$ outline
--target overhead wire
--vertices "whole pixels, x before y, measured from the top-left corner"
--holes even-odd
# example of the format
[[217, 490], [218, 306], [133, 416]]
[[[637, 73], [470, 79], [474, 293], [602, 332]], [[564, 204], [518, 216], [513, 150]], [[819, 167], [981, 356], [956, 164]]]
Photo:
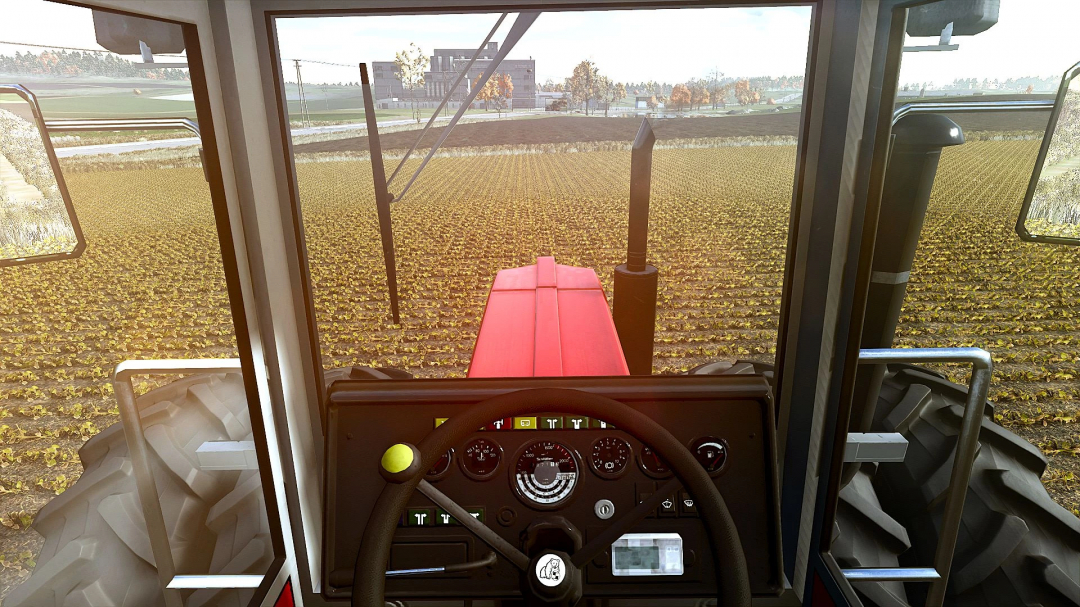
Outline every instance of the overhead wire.
[[[104, 49], [91, 49], [75, 47], [70, 47], [58, 45], [48, 45], [9, 41], [4, 41], [0, 40], [0, 44], [5, 45], [22, 46], [29, 47], [66, 50], [107, 54], [120, 54]], [[177, 57], [184, 57], [185, 55], [173, 53], [155, 53], [154, 56]]]
[[353, 68], [358, 68], [358, 64], [344, 64], [317, 60], [303, 59], [286, 59], [286, 61], [299, 61], [309, 63]]

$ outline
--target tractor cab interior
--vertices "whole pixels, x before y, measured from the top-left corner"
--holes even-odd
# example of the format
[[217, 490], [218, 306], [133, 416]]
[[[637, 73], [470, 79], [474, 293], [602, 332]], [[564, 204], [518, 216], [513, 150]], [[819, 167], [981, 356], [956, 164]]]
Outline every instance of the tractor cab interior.
[[[941, 162], [946, 182], [974, 189], [983, 177], [963, 173], [981, 149], [1008, 156], [1028, 192], [1009, 212], [1009, 239], [1057, 246], [1080, 244], [1080, 64], [1070, 64], [1055, 94], [983, 100], [983, 90], [955, 101], [900, 100], [900, 66], [905, 53], [943, 53], [998, 24], [998, 0], [816, 0], [800, 5], [651, 0], [486, 3], [380, 0], [253, 0], [190, 2], [82, 0], [92, 7], [101, 62], [77, 56], [71, 71], [140, 53], [131, 71], [185, 82], [185, 92], [161, 91], [160, 101], [191, 103], [194, 118], [49, 120], [29, 86], [0, 84], [0, 221], [19, 212], [36, 218], [18, 246], [0, 247], [0, 269], [52, 260], [78, 270], [119, 214], [112, 208], [80, 225], [67, 183], [85, 192], [103, 165], [116, 182], [186, 168], [210, 194], [200, 236], [219, 248], [233, 341], [196, 360], [123, 360], [111, 375], [119, 431], [99, 433], [77, 452], [87, 473], [34, 523], [45, 540], [39, 565], [4, 601], [18, 607], [79, 604], [535, 607], [1030, 605], [1080, 607], [1080, 521], [1054, 502], [1042, 481], [1045, 453], [999, 425], [988, 397], [995, 358], [969, 339], [893, 348]], [[196, 142], [107, 140], [108, 151], [149, 155], [61, 161], [87, 152], [52, 149], [56, 133], [179, 130]], [[732, 53], [732, 75], [698, 60], [726, 38], [750, 41]], [[1025, 118], [986, 135], [965, 121], [1001, 113]], [[686, 64], [701, 74], [676, 85], [653, 76]], [[135, 389], [137, 375], [184, 375], [178, 382]], [[971, 366], [960, 381], [918, 363]], [[992, 142], [949, 165], [943, 149]], [[140, 285], [135, 298], [184, 290]], [[205, 319], [178, 305], [162, 318]], [[939, 44], [907, 45], [930, 35]]]

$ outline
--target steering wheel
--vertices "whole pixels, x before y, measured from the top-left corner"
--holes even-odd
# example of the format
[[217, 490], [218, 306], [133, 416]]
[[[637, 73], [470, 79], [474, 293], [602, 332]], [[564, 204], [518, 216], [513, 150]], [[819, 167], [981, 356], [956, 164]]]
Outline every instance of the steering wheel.
[[[577, 390], [545, 388], [516, 391], [492, 397], [447, 420], [421, 441], [418, 447], [398, 444], [388, 449], [379, 470], [388, 481], [376, 502], [366, 526], [355, 565], [352, 592], [352, 606], [381, 607], [385, 604], [385, 576], [393, 537], [411, 494], [418, 488], [450, 514], [481, 539], [522, 571], [521, 591], [528, 602], [572, 607], [582, 596], [582, 569], [680, 487], [680, 483], [695, 499], [711, 545], [719, 588], [718, 605], [749, 607], [751, 598], [747, 567], [738, 532], [724, 500], [708, 474], [683, 444], [649, 417], [613, 399]], [[556, 411], [603, 419], [653, 448], [676, 475], [659, 490], [572, 554], [547, 549], [530, 558], [425, 481], [424, 476], [442, 455], [492, 420], [519, 415]], [[549, 572], [561, 570], [555, 586]], [[387, 467], [388, 457], [401, 465]]]

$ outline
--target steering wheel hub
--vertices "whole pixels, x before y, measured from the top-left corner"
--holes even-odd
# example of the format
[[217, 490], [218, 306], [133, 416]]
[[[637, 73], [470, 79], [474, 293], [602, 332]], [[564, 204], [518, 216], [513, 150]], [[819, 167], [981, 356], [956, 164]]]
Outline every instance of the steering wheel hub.
[[533, 557], [528, 568], [524, 574], [528, 577], [528, 587], [531, 592], [531, 604], [574, 606], [582, 596], [582, 582], [580, 570], [572, 564], [570, 557], [563, 551], [544, 551]]

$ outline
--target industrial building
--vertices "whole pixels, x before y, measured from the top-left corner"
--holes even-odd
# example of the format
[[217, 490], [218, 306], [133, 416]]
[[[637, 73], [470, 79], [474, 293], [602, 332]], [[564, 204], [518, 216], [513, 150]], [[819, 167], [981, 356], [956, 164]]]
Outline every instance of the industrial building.
[[[397, 68], [393, 61], [376, 61], [372, 63], [375, 98], [382, 104], [396, 100], [412, 100], [414, 95], [424, 106], [438, 103], [445, 95], [475, 53], [475, 49], [435, 49], [434, 54], [429, 57], [429, 70], [424, 74], [425, 88], [407, 92], [399, 77]], [[513, 85], [512, 102], [507, 106], [516, 109], [533, 109], [536, 105], [535, 59], [504, 59], [497, 73], [510, 75]], [[473, 83], [488, 67], [498, 51], [498, 42], [489, 42], [481, 51], [475, 62], [468, 68], [465, 79], [454, 92], [451, 101], [459, 103], [464, 100], [470, 91]]]

